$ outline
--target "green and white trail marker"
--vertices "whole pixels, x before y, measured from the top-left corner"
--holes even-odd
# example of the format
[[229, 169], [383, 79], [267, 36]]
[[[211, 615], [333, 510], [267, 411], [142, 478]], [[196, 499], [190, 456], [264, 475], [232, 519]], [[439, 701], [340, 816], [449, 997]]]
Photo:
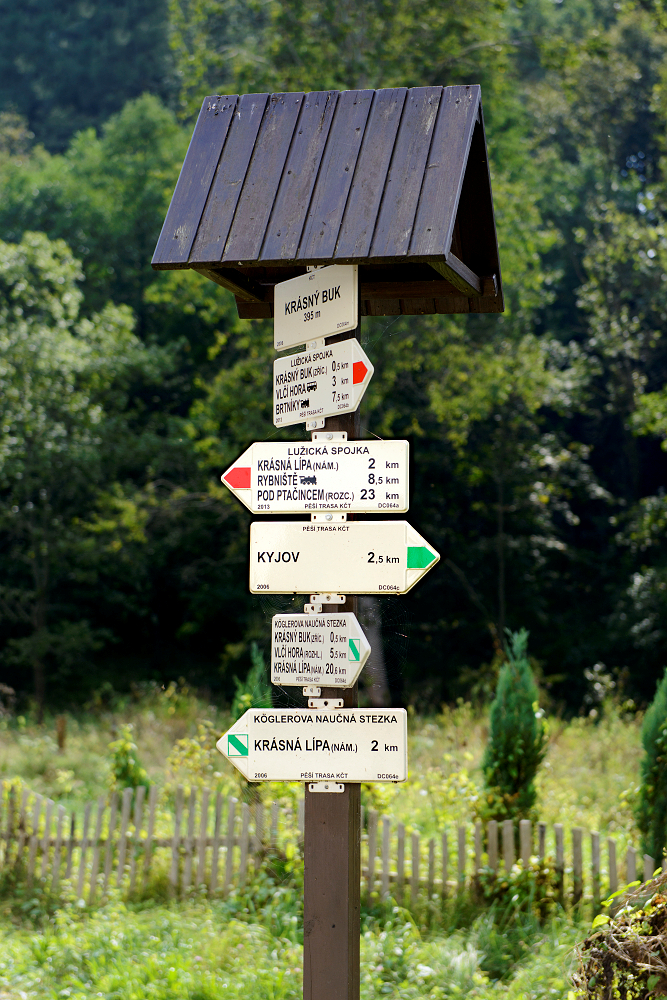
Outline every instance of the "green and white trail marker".
[[330, 710], [305, 709], [250, 709], [217, 741], [217, 748], [248, 780], [361, 782], [399, 782], [407, 779], [407, 714], [404, 709], [350, 708]]
[[402, 594], [407, 592], [439, 561], [440, 555], [406, 520], [386, 521], [322, 522], [252, 522], [250, 534], [250, 590], [254, 593], [273, 593]]
[[272, 618], [271, 682], [280, 686], [295, 686], [310, 685], [330, 687], [351, 688], [357, 680], [371, 652], [371, 648], [355, 615], [349, 611], [336, 613], [280, 614]]

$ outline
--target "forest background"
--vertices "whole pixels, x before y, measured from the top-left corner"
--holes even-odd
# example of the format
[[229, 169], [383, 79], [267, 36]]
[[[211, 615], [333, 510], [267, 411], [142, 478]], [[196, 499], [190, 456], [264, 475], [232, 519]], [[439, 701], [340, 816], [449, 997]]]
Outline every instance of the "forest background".
[[481, 83], [507, 308], [504, 314], [364, 319], [362, 339], [376, 372], [362, 407], [363, 434], [409, 438], [414, 459], [410, 520], [442, 554], [441, 564], [409, 596], [381, 600], [382, 627], [392, 700], [425, 709], [461, 695], [483, 698], [493, 690], [504, 628], [528, 627], [535, 666], [554, 705], [579, 710], [592, 678], [611, 678], [638, 702], [649, 700], [667, 659], [667, 337], [667, 13], [659, 0], [495, 0], [364, 0], [84, 0], [0, 4], [0, 675], [22, 697], [58, 707], [181, 677], [220, 700], [232, 700], [235, 677], [247, 674], [253, 641], [268, 654], [268, 617], [290, 601], [247, 594], [247, 512], [220, 484], [220, 474], [250, 442], [276, 436], [271, 421], [271, 324], [238, 320], [232, 295], [190, 271], [153, 273], [150, 260], [202, 98], [209, 93]]

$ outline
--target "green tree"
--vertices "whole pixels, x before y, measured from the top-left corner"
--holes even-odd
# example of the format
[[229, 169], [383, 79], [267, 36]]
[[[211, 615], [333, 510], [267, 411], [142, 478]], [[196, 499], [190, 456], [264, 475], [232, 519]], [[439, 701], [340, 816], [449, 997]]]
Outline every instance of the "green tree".
[[484, 790], [479, 812], [484, 818], [497, 820], [531, 818], [536, 799], [535, 778], [546, 753], [548, 739], [546, 722], [539, 708], [538, 692], [527, 655], [528, 632], [523, 628], [517, 632], [508, 632], [507, 661], [501, 668], [495, 698], [491, 706], [489, 738], [483, 760]]
[[129, 100], [147, 91], [166, 97], [172, 89], [174, 81], [168, 37], [167, 0], [108, 0], [104, 3], [72, 3], [65, 0], [30, 0], [25, 5], [0, 0], [0, 16], [3, 28], [0, 38], [0, 110], [17, 112], [26, 118], [38, 141], [53, 151], [62, 151], [75, 131], [100, 126]]
[[659, 683], [653, 700], [646, 713], [642, 728], [642, 742], [644, 753], [641, 764], [641, 782], [637, 810], [637, 823], [643, 838], [643, 850], [656, 861], [657, 866], [661, 865], [667, 842], [667, 670]]
[[126, 509], [109, 521], [110, 502], [103, 497], [118, 466], [107, 461], [106, 450], [112, 445], [120, 452], [138, 443], [127, 404], [127, 391], [137, 379], [150, 383], [159, 380], [173, 363], [169, 351], [144, 346], [133, 333], [133, 316], [128, 308], [109, 305], [100, 313], [81, 319], [80, 265], [63, 241], [52, 242], [40, 233], [26, 233], [19, 244], [0, 243], [0, 551], [5, 566], [0, 594], [0, 618], [10, 627], [5, 662], [32, 669], [36, 701], [42, 714], [49, 666], [67, 673], [99, 646], [109, 631], [93, 627], [64, 596], [71, 581], [90, 582], [103, 555], [98, 546], [96, 511], [107, 511], [105, 547], [122, 549], [122, 540], [141, 530]]

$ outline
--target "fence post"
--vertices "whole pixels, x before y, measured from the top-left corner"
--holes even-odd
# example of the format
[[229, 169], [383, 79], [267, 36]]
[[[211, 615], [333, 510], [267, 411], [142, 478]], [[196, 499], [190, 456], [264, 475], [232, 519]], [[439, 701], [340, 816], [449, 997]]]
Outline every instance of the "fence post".
[[82, 834], [82, 838], [80, 851], [78, 875], [76, 892], [77, 900], [83, 899], [86, 861], [86, 856], [89, 844], [89, 829], [92, 803], [88, 802], [85, 806]]
[[235, 824], [235, 813], [237, 801], [234, 797], [228, 797], [228, 804], [227, 831], [226, 846], [225, 869], [225, 874], [223, 890], [225, 896], [228, 894], [233, 875], [234, 834]]
[[556, 848], [556, 862], [557, 884], [557, 892], [559, 901], [563, 907], [565, 902], [564, 891], [564, 833], [562, 824], [554, 824]]
[[213, 895], [217, 889], [218, 868], [222, 822], [222, 795], [219, 790], [216, 795], [214, 829], [212, 844], [212, 850], [209, 889], [210, 895]]
[[442, 878], [441, 893], [443, 901], [446, 898], [448, 890], [449, 864], [448, 841], [448, 837], [446, 829], [442, 833], [441, 843], [442, 859]]
[[435, 843], [434, 838], [430, 838], [428, 848], [428, 871], [427, 890], [429, 905], [431, 905], [434, 892], [435, 872]]
[[52, 874], [52, 892], [56, 894], [59, 884], [63, 826], [65, 814], [65, 809], [62, 805], [58, 807], [57, 818], [57, 828], [54, 852]]
[[148, 811], [148, 820], [146, 836], [144, 843], [144, 850], [142, 880], [142, 888], [146, 886], [150, 870], [150, 866], [152, 857], [154, 831], [155, 825], [155, 817], [158, 791], [157, 786], [153, 785], [149, 788]]
[[374, 887], [376, 855], [377, 849], [377, 837], [378, 815], [377, 810], [371, 809], [368, 812], [368, 837], [367, 841], [368, 847], [367, 872], [367, 904], [370, 908], [372, 904], [372, 895]]
[[576, 905], [580, 902], [583, 892], [583, 868], [582, 845], [582, 828], [574, 827], [572, 831], [573, 869], [573, 904]]
[[626, 853], [626, 881], [628, 884], [637, 880], [636, 855], [636, 851], [633, 847], [629, 846]]
[[505, 870], [509, 872], [513, 866], [515, 857], [514, 852], [514, 837], [513, 822], [510, 820], [503, 821], [502, 834], [503, 857]]
[[487, 850], [489, 867], [497, 874], [498, 869], [498, 824], [496, 820], [490, 820], [487, 825]]
[[111, 874], [113, 851], [113, 833], [115, 828], [118, 808], [119, 797], [118, 793], [114, 793], [111, 798], [111, 803], [107, 838], [105, 850], [104, 876], [103, 887], [103, 897], [107, 892]]
[[35, 799], [32, 822], [32, 827], [29, 850], [28, 871], [28, 883], [30, 887], [33, 883], [36, 855], [39, 837], [39, 823], [43, 800], [42, 795], [36, 795]]
[[474, 835], [475, 877], [477, 877], [482, 866], [482, 855], [483, 851], [482, 840], [482, 822], [476, 821], [474, 829]]
[[617, 858], [616, 843], [614, 839], [608, 837], [607, 841], [608, 859], [609, 883], [609, 897], [618, 890]]
[[54, 804], [52, 800], [47, 799], [45, 821], [45, 825], [42, 843], [42, 854], [41, 877], [44, 881], [46, 878], [48, 867], [50, 848], [50, 836], [52, 812]]
[[521, 859], [523, 867], [526, 868], [530, 865], [530, 859], [532, 852], [532, 823], [528, 820], [524, 819], [519, 822], [519, 834]]
[[183, 805], [184, 791], [183, 786], [179, 785], [176, 789], [174, 823], [172, 841], [172, 853], [169, 880], [172, 894], [176, 895], [178, 891], [179, 856], [180, 836], [180, 829]]
[[89, 895], [89, 905], [92, 906], [94, 902], [97, 886], [97, 878], [99, 866], [101, 847], [100, 841], [103, 822], [103, 818], [106, 806], [104, 797], [98, 798], [98, 804], [94, 837], [94, 841], [93, 858], [91, 868]]
[[249, 840], [249, 829], [250, 811], [248, 803], [243, 803], [241, 811], [242, 815], [242, 823], [240, 847], [239, 884], [241, 887], [245, 884], [247, 876], [247, 867]]
[[411, 840], [412, 842], [412, 860], [411, 883], [411, 904], [414, 909], [416, 904], [419, 887], [420, 850], [420, 839], [418, 833], [413, 832]]
[[127, 840], [129, 820], [133, 795], [133, 788], [125, 788], [122, 795], [121, 817], [116, 876], [116, 887], [120, 889], [124, 876], [124, 872], [127, 849]]
[[464, 888], [466, 863], [466, 829], [464, 825], [459, 825], [457, 830], [458, 840], [457, 863], [457, 873], [458, 887], [459, 891]]
[[190, 790], [188, 806], [188, 816], [184, 847], [184, 859], [182, 875], [182, 891], [183, 895], [189, 892], [192, 881], [192, 865], [194, 842], [195, 816], [197, 792], [194, 785]]
[[389, 818], [383, 817], [382, 850], [382, 900], [388, 899], [389, 893], [390, 869], [390, 838], [391, 824]]
[[544, 861], [546, 850], [546, 834], [547, 824], [541, 821], [538, 825], [538, 858], [540, 861]]
[[653, 874], [656, 868], [655, 860], [646, 853], [643, 857], [644, 867], [644, 873], [643, 881], [648, 882], [653, 878]]
[[21, 804], [18, 823], [18, 842], [15, 860], [17, 864], [22, 856], [26, 840], [27, 806], [30, 793], [28, 788], [24, 787], [22, 794]]
[[134, 892], [135, 888], [137, 861], [137, 854], [140, 837], [143, 818], [143, 809], [146, 787], [142, 785], [137, 787], [134, 809], [134, 833], [132, 841], [130, 868], [130, 877], [129, 892], [131, 896]]
[[600, 907], [600, 838], [598, 832], [591, 832], [591, 869], [592, 883], [593, 905], [594, 914], [597, 914]]
[[396, 899], [400, 906], [403, 902], [404, 888], [404, 863], [405, 841], [405, 829], [404, 824], [400, 823], [397, 828], [397, 880]]
[[255, 803], [254, 818], [254, 866], [256, 871], [260, 867], [263, 855], [264, 841], [264, 805], [259, 801]]
[[69, 836], [67, 844], [66, 864], [65, 877], [68, 881], [70, 879], [72, 871], [73, 852], [76, 836], [76, 819], [75, 814], [73, 811], [70, 816], [70, 825]]

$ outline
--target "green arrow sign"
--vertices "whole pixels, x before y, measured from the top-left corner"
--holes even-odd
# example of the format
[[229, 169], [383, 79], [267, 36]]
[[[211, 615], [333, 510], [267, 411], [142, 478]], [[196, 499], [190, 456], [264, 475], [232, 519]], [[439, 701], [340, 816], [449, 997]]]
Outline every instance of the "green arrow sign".
[[407, 565], [408, 569], [426, 569], [436, 559], [436, 555], [431, 550], [424, 546], [409, 546], [407, 556]]
[[358, 662], [360, 658], [359, 643], [358, 639], [349, 638], [348, 642], [349, 644], [349, 651], [348, 658], [354, 662]]

